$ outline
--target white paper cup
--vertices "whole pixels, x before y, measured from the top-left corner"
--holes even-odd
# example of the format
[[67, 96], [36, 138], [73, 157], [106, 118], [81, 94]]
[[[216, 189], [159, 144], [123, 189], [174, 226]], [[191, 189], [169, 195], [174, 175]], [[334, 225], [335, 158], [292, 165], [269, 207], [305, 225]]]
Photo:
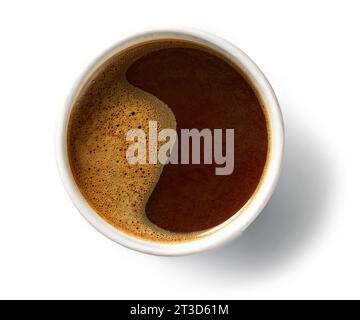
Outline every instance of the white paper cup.
[[[192, 29], [165, 29], [145, 32], [122, 40], [97, 58], [84, 72], [76, 83], [60, 115], [56, 138], [56, 154], [59, 171], [65, 187], [75, 205], [88, 222], [100, 232], [112, 240], [128, 248], [149, 254], [170, 256], [185, 255], [212, 249], [233, 239], [238, 236], [251, 224], [264, 208], [273, 193], [279, 177], [282, 161], [284, 141], [284, 129], [281, 111], [273, 89], [257, 65], [241, 50], [227, 41], [215, 35]], [[155, 242], [134, 237], [113, 227], [98, 215], [87, 202], [77, 187], [70, 168], [67, 147], [67, 130], [69, 118], [74, 101], [85, 82], [100, 65], [113, 55], [132, 46], [146, 42], [161, 39], [167, 39], [188, 40], [210, 48], [220, 53], [239, 67], [246, 75], [260, 96], [268, 115], [270, 136], [269, 145], [269, 153], [265, 170], [261, 181], [256, 191], [246, 205], [224, 223], [209, 230], [208, 234], [197, 239], [174, 243], [168, 242]]]

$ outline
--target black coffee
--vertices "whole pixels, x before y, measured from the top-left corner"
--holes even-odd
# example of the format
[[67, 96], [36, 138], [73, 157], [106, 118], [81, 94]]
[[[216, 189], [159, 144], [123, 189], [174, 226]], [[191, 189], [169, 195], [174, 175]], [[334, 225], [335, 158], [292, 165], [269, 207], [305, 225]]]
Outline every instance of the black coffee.
[[[119, 53], [107, 61], [94, 73], [76, 99], [68, 127], [69, 159], [78, 188], [97, 213], [113, 226], [132, 235], [142, 238], [165, 241], [179, 241], [201, 237], [209, 229], [222, 223], [234, 215], [249, 201], [259, 185], [267, 161], [269, 136], [267, 125], [267, 118], [262, 105], [250, 83], [234, 65], [213, 51], [190, 42], [166, 40], [143, 44]], [[157, 121], [159, 128], [174, 128], [180, 134], [181, 129], [234, 129], [234, 171], [228, 175], [214, 175], [216, 164], [147, 164], [129, 164], [126, 158], [126, 151], [129, 145], [125, 135], [131, 128], [140, 128], [148, 133], [149, 121]]]

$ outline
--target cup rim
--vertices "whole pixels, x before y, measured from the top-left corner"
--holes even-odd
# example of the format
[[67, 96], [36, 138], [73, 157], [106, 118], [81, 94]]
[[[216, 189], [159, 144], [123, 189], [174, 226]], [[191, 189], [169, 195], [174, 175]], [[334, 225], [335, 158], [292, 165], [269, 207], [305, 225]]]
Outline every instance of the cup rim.
[[[237, 237], [252, 223], [261, 212], [269, 200], [278, 182], [282, 163], [284, 144], [284, 124], [279, 104], [271, 85], [257, 65], [239, 48], [218, 36], [202, 31], [190, 28], [166, 28], [141, 32], [120, 41], [98, 56], [85, 70], [77, 80], [60, 112], [56, 133], [56, 157], [58, 169], [65, 188], [74, 204], [85, 219], [96, 229], [110, 239], [128, 248], [141, 252], [154, 255], [171, 256], [185, 255], [209, 250], [219, 246]], [[137, 238], [120, 231], [102, 219], [88, 203], [81, 193], [74, 179], [69, 163], [67, 145], [67, 129], [69, 117], [72, 109], [73, 102], [83, 85], [96, 68], [114, 54], [129, 47], [153, 40], [160, 40], [162, 39], [189, 40], [206, 46], [222, 54], [241, 69], [246, 75], [262, 99], [267, 112], [271, 135], [269, 153], [265, 170], [260, 185], [247, 204], [229, 219], [220, 225], [210, 229], [214, 231], [202, 237], [182, 242], [155, 242]]]

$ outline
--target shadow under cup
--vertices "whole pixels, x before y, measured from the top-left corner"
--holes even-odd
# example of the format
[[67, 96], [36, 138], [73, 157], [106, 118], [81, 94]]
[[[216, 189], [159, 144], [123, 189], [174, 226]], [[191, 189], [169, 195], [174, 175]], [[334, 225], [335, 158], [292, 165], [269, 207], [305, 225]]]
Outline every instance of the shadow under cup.
[[[86, 71], [81, 77], [70, 96], [65, 108], [60, 117], [57, 139], [57, 156], [59, 171], [65, 186], [76, 207], [92, 226], [109, 238], [120, 244], [132, 249], [146, 253], [158, 255], [183, 255], [208, 250], [232, 239], [240, 234], [257, 216], [262, 210], [268, 201], [276, 185], [280, 172], [283, 150], [284, 137], [282, 115], [275, 95], [270, 85], [263, 74], [251, 59], [239, 49], [228, 42], [216, 36], [193, 30], [165, 30], [148, 32], [129, 38], [121, 42], [100, 56]], [[152, 41], [165, 40], [170, 39], [188, 41], [198, 44], [218, 53], [234, 64], [244, 73], [264, 104], [268, 118], [269, 134], [270, 132], [268, 159], [259, 186], [246, 205], [225, 222], [209, 230], [206, 236], [196, 239], [177, 243], [154, 242], [134, 237], [115, 228], [100, 217], [87, 202], [79, 190], [74, 179], [69, 163], [67, 143], [67, 130], [73, 103], [77, 98], [81, 90], [96, 69], [112, 56], [128, 48]]]

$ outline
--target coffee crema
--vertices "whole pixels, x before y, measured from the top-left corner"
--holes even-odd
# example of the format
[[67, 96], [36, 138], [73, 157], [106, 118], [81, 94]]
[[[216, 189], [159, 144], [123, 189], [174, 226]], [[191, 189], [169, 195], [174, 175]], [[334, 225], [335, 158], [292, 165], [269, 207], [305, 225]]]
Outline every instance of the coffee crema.
[[[76, 184], [87, 201], [102, 218], [116, 228], [138, 238], [156, 241], [183, 241], [201, 237], [237, 213], [249, 201], [259, 185], [266, 165], [270, 137], [267, 124], [267, 117], [261, 102], [250, 83], [236, 66], [214, 51], [189, 41], [171, 40], [158, 40], [133, 47], [112, 56], [92, 74], [75, 99], [68, 126], [68, 154], [70, 164]], [[126, 140], [126, 134], [130, 129], [138, 128], [148, 132], [149, 121], [157, 121], [159, 130], [167, 128], [176, 129], [179, 133], [181, 129], [234, 129], [234, 172], [230, 175], [215, 175], [215, 164], [128, 164], [125, 152], [131, 143]]]

